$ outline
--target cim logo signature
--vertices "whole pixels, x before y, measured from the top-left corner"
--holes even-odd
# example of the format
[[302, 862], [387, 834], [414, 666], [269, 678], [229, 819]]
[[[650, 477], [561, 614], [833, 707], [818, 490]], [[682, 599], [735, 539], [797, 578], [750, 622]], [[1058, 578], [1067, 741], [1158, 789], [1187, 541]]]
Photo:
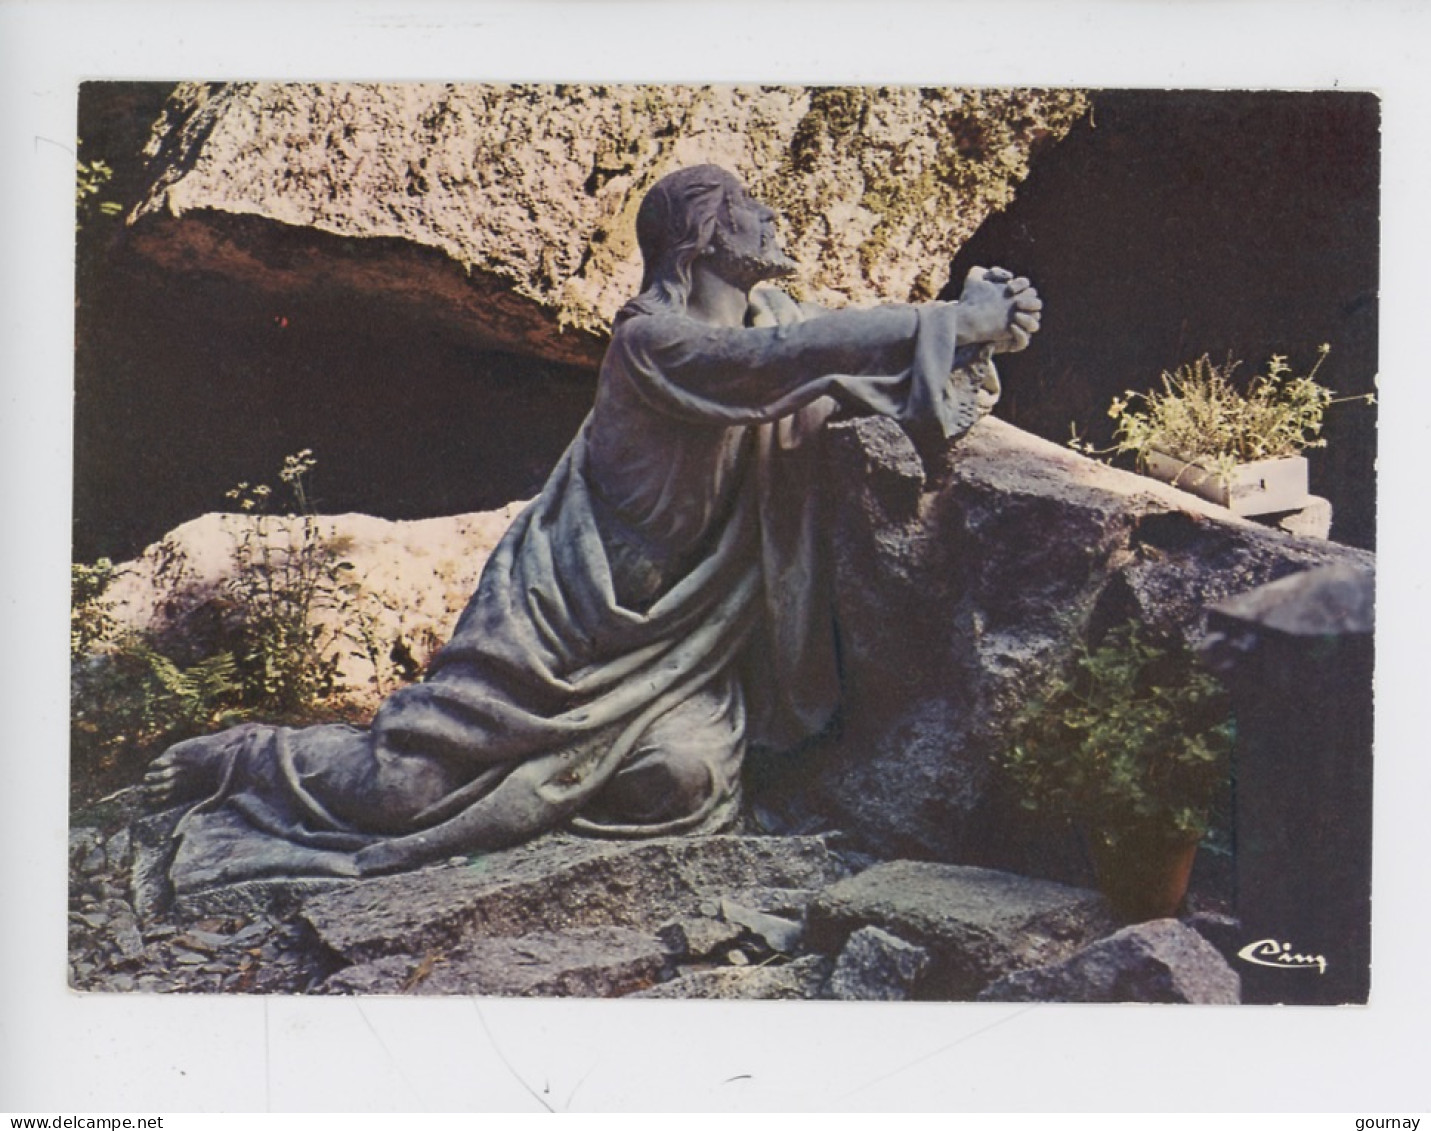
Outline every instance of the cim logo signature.
[[1324, 956], [1295, 953], [1292, 944], [1268, 938], [1249, 943], [1238, 952], [1238, 957], [1252, 964], [1284, 970], [1304, 970], [1316, 968], [1322, 975], [1326, 973], [1327, 962]]

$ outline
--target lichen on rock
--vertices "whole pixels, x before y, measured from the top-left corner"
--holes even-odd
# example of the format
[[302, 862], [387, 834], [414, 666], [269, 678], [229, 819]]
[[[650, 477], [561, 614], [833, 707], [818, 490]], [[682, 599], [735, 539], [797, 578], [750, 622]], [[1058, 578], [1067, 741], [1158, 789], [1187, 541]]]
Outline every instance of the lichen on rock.
[[1037, 143], [1064, 134], [1088, 105], [1081, 92], [852, 87], [259, 83], [180, 85], [148, 142], [151, 185], [130, 217], [134, 250], [173, 271], [218, 273], [260, 290], [293, 293], [312, 286], [315, 273], [329, 290], [377, 296], [458, 326], [495, 346], [567, 363], [594, 364], [616, 309], [639, 288], [641, 268], [634, 237], [634, 213], [647, 188], [675, 168], [704, 162], [726, 166], [785, 215], [785, 241], [803, 268], [793, 287], [801, 297], [830, 304], [930, 298], [943, 284], [949, 258], [990, 212], [1009, 203]]
[[1017, 184], [1027, 176], [1031, 151], [1045, 138], [1059, 139], [1087, 109], [1087, 99], [1078, 91], [841, 87], [811, 91], [808, 110], [791, 137], [780, 176], [768, 192], [773, 204], [786, 215], [794, 235], [791, 251], [798, 260], [818, 263], [808, 297], [820, 301], [895, 299], [915, 302], [932, 298], [944, 283], [947, 261], [989, 214], [1010, 204]]

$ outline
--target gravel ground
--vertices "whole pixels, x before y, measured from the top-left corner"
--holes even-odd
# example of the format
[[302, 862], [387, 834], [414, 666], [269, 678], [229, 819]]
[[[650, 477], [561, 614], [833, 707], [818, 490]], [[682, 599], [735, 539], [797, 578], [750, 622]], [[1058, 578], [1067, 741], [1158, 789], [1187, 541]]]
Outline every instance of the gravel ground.
[[69, 984], [81, 992], [306, 993], [335, 969], [302, 923], [265, 916], [185, 918], [171, 910], [141, 914], [132, 873], [136, 850], [129, 827], [131, 818], [141, 812], [135, 792], [130, 789], [74, 817], [69, 840]]

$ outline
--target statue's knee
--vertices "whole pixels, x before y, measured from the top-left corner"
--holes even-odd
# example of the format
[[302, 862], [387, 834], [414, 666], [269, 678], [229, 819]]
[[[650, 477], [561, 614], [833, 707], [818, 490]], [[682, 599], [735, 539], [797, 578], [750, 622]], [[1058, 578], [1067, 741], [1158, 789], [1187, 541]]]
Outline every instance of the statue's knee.
[[656, 825], [680, 821], [711, 811], [723, 801], [738, 794], [741, 764], [745, 747], [743, 698], [738, 685], [728, 680], [689, 697], [653, 721], [586, 814], [599, 822], [632, 825]]
[[717, 784], [706, 760], [689, 752], [678, 750], [650, 750], [620, 770], [602, 792], [598, 808], [603, 819], [623, 824], [652, 824], [675, 820], [699, 811], [708, 804]]

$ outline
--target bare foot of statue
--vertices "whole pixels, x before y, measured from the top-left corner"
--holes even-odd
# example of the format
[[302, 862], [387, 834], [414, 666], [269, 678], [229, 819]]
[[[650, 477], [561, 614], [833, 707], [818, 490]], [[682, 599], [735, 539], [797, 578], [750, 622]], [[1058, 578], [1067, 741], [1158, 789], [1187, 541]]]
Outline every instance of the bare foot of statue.
[[232, 751], [254, 728], [254, 724], [246, 724], [215, 735], [202, 736], [175, 744], [152, 762], [144, 780], [145, 793], [151, 804], [159, 808], [209, 797], [219, 790]]

